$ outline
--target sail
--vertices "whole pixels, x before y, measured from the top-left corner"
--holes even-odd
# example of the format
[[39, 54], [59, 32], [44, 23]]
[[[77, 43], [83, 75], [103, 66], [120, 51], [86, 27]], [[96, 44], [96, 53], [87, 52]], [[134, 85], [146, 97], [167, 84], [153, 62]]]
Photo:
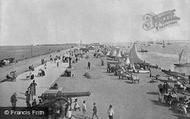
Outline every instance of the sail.
[[129, 56], [128, 58], [127, 56], [126, 63], [126, 64], [130, 64]]
[[188, 52], [186, 55], [187, 60], [186, 63], [190, 63], [190, 55], [189, 57], [190, 54]]
[[182, 50], [179, 54], [179, 63], [180, 63], [182, 56], [184, 50]]
[[139, 57], [137, 53], [137, 52], [136, 48], [135, 43], [134, 43], [130, 51], [129, 56], [130, 63], [134, 64], [135, 63], [142, 63], [145, 62], [141, 59]]
[[121, 50], [119, 48], [117, 51], [116, 57], [122, 57], [121, 52]]
[[123, 49], [122, 48], [121, 55], [124, 56], [125, 56], [126, 51]]
[[112, 57], [116, 57], [117, 54], [117, 50], [115, 49], [113, 49], [110, 54]]

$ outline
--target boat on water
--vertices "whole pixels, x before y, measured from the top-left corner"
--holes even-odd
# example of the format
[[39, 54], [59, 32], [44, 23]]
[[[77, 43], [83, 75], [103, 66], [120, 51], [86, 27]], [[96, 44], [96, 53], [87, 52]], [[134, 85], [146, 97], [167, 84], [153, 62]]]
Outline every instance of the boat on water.
[[181, 61], [184, 51], [184, 49], [182, 49], [182, 50], [179, 54], [179, 60], [178, 58], [179, 62], [178, 64], [173, 64], [177, 67], [190, 67], [190, 63], [186, 62], [187, 63], [181, 63]]
[[173, 64], [177, 67], [190, 67], [190, 63], [184, 63], [182, 64]]
[[171, 44], [168, 40], [167, 45], [171, 45]]
[[161, 45], [162, 45], [162, 42], [156, 42], [156, 44]]
[[177, 75], [181, 76], [185, 76], [185, 73], [182, 73], [169, 70], [162, 69], [161, 71], [165, 73], [165, 74], [179, 76]]
[[147, 44], [146, 47], [152, 46], [151, 45], [151, 44]]
[[148, 50], [144, 49], [140, 48], [142, 49], [137, 52], [143, 52], [141, 53], [148, 52]]
[[186, 77], [185, 73], [182, 73], [169, 70], [162, 69], [161, 71], [170, 76], [172, 76], [178, 78], [179, 77], [183, 79], [187, 79], [187, 75]]
[[148, 44], [154, 44], [154, 42], [153, 41], [149, 41]]

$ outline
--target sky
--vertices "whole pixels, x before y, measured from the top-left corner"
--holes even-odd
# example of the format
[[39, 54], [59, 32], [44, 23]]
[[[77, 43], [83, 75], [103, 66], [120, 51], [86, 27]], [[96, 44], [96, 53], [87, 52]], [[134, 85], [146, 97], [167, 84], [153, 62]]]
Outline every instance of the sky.
[[[1, 0], [0, 3], [0, 45], [15, 45], [48, 44], [76, 43], [80, 43], [81, 40], [82, 43], [105, 42], [109, 43], [111, 42], [116, 43], [120, 43], [132, 41], [163, 40], [190, 40], [190, 0]], [[157, 14], [171, 9], [176, 9], [176, 16], [180, 17], [179, 23], [175, 25], [156, 32], [153, 30], [145, 31], [142, 27], [144, 22], [143, 17], [145, 14], [152, 13]]]

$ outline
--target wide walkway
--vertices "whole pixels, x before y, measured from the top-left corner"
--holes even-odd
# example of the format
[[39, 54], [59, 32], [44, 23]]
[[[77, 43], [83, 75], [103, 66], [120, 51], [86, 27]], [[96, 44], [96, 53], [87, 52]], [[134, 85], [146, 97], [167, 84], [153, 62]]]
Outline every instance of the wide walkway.
[[[11, 95], [15, 92], [17, 93], [17, 99], [18, 97], [17, 106], [26, 106], [25, 99], [25, 92], [32, 81], [33, 80], [27, 79], [26, 80], [26, 76], [29, 75], [30, 72], [28, 71], [29, 72], [25, 72], [17, 76], [16, 82], [8, 82], [0, 83], [0, 106], [11, 106], [10, 99]], [[39, 96], [52, 85], [55, 80], [65, 71], [66, 67], [68, 67], [68, 63], [64, 63], [60, 62], [59, 65], [59, 67], [57, 67], [56, 63], [52, 62], [47, 62], [47, 66], [45, 70], [44, 67], [44, 65], [41, 65], [35, 68], [35, 69], [33, 72], [34, 75], [38, 75], [37, 74], [39, 70], [40, 69], [44, 69], [46, 73], [46, 75], [42, 77], [35, 77], [35, 80], [37, 84], [36, 90], [37, 96]]]
[[[67, 92], [72, 91], [72, 92], [89, 91], [92, 93], [89, 97], [84, 97], [78, 98], [79, 105], [82, 106], [83, 99], [86, 101], [87, 109], [86, 115], [90, 118], [92, 117], [93, 102], [95, 102], [97, 107], [99, 119], [108, 119], [107, 111], [110, 104], [112, 104], [114, 109], [114, 119], [188, 119], [190, 118], [181, 118], [182, 114], [177, 114], [173, 112], [166, 106], [158, 102], [158, 90], [157, 85], [160, 83], [150, 83], [149, 74], [138, 74], [140, 81], [139, 83], [133, 84], [128, 80], [119, 80], [118, 76], [114, 76], [114, 73], [106, 73], [106, 65], [101, 67], [101, 60], [98, 58], [92, 58], [88, 59], [82, 59], [77, 63], [72, 65], [72, 72], [74, 75], [74, 77], [60, 77], [57, 81], [58, 85], [63, 85], [64, 87], [63, 91]], [[78, 112], [73, 112], [75, 119], [82, 119], [82, 112], [76, 111]], [[90, 79], [84, 78], [83, 74], [88, 71], [92, 78]], [[87, 63], [89, 60], [91, 63], [91, 68], [89, 71], [87, 68]]]

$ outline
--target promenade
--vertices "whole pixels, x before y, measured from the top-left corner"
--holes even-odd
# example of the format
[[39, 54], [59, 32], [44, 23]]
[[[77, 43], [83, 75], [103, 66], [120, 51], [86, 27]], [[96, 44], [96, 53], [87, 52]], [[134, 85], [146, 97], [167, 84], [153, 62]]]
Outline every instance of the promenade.
[[[29, 75], [30, 71], [27, 71], [17, 76], [16, 81], [17, 82], [6, 82], [0, 83], [0, 102], [0, 106], [11, 106], [10, 99], [11, 95], [15, 92], [17, 93], [17, 97], [18, 101], [17, 102], [17, 106], [26, 106], [25, 97], [25, 92], [30, 84], [32, 83], [32, 80], [28, 79], [26, 79], [26, 76]], [[56, 63], [52, 62], [47, 62], [46, 70], [44, 67], [44, 65], [40, 65], [37, 67], [34, 68], [36, 69], [32, 72], [35, 76], [35, 82], [37, 83], [36, 90], [36, 98], [41, 95], [44, 91], [48, 89], [61, 74], [62, 73], [63, 73], [68, 66], [68, 63], [62, 63], [60, 60], [59, 67], [57, 67]], [[38, 73], [39, 69], [41, 69], [45, 70], [46, 73], [46, 75], [42, 77], [36, 77], [36, 76]]]

